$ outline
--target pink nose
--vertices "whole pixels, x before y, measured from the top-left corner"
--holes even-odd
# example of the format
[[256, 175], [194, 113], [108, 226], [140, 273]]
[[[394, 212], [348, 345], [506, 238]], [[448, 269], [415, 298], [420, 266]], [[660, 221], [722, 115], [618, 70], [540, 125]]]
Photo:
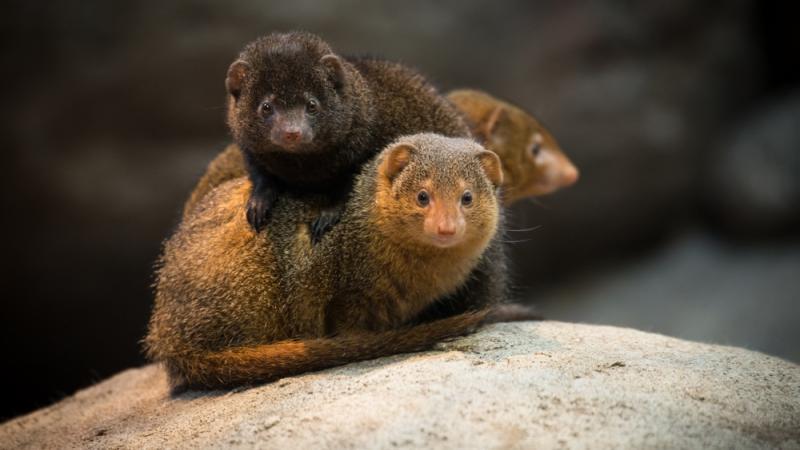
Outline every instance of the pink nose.
[[301, 135], [300, 131], [298, 130], [288, 130], [290, 131], [285, 131], [283, 137], [286, 142], [296, 142], [300, 139]]
[[563, 170], [562, 175], [562, 182], [564, 186], [569, 186], [573, 184], [578, 180], [579, 176], [579, 172], [575, 166], [569, 166]]
[[454, 223], [450, 222], [440, 222], [437, 227], [437, 233], [441, 236], [453, 236], [456, 232], [456, 228]]

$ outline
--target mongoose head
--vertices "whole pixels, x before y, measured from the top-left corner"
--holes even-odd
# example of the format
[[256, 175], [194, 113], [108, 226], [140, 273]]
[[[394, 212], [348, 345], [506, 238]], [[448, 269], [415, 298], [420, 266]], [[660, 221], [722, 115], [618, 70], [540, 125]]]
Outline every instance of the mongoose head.
[[457, 90], [448, 94], [448, 99], [456, 105], [468, 118], [473, 126], [473, 134], [491, 150], [498, 154], [503, 162], [504, 179], [503, 200], [508, 205], [522, 198], [545, 195], [573, 184], [577, 181], [580, 172], [564, 153], [551, 133], [535, 118], [521, 109], [482, 92], [471, 90]]
[[304, 32], [272, 33], [248, 44], [228, 69], [226, 84], [228, 95], [228, 124], [238, 145], [256, 154], [273, 152], [296, 153], [309, 153], [330, 151], [330, 144], [344, 139], [352, 121], [352, 109], [348, 104], [351, 77], [345, 68], [347, 64], [319, 37]]
[[422, 247], [483, 249], [496, 232], [499, 212], [497, 190], [503, 179], [502, 167], [498, 156], [472, 140], [446, 137], [433, 134], [419, 134], [400, 138], [384, 150], [379, 157], [376, 204], [377, 225], [389, 239], [398, 239], [406, 245], [412, 243]]

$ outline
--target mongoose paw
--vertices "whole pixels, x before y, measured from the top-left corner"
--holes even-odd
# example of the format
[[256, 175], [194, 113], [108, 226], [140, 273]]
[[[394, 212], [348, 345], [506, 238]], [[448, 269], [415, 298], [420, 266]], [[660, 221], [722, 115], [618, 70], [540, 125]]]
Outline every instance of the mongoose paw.
[[247, 221], [256, 232], [262, 231], [267, 222], [270, 211], [277, 197], [276, 193], [271, 190], [257, 191], [253, 190], [248, 200], [246, 214]]
[[339, 222], [341, 215], [341, 211], [338, 207], [334, 209], [326, 209], [321, 211], [320, 216], [313, 221], [311, 225], [311, 235], [312, 243], [315, 244], [321, 240], [323, 236]]

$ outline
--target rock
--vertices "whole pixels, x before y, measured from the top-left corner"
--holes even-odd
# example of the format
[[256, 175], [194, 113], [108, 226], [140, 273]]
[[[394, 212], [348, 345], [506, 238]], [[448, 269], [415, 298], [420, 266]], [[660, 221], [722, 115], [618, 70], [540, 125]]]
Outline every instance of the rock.
[[655, 448], [743, 448], [766, 447], [800, 448], [800, 365], [743, 349], [690, 342], [629, 329], [551, 322], [493, 325], [474, 335], [439, 345], [436, 351], [390, 357], [299, 376], [256, 387], [227, 392], [188, 392], [170, 397], [164, 373], [157, 365], [128, 370], [47, 408], [0, 425], [0, 447], [47, 448], [85, 447], [90, 448], [385, 448], [404, 447], [427, 448]]

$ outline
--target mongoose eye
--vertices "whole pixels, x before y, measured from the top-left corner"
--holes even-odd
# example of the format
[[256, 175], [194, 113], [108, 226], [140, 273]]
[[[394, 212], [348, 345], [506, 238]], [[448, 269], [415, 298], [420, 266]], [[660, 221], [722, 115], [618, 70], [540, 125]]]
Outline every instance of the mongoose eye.
[[533, 137], [533, 144], [530, 149], [531, 155], [536, 159], [540, 153], [542, 149], [542, 142], [543, 138], [542, 134], [537, 132]]
[[309, 114], [315, 114], [319, 109], [319, 104], [317, 100], [313, 98], [312, 98], [308, 100], [306, 105], [306, 109]]
[[537, 142], [535, 142], [532, 147], [531, 150], [532, 155], [536, 158], [539, 154], [541, 150], [541, 143]]
[[267, 116], [271, 115], [273, 113], [274, 109], [271, 103], [267, 101], [265, 101], [259, 106], [259, 110], [262, 115]]
[[423, 207], [427, 206], [430, 202], [430, 197], [427, 191], [423, 190], [418, 193], [417, 197], [417, 201], [419, 205]]
[[473, 202], [473, 194], [468, 190], [463, 193], [461, 197], [461, 201], [462, 205], [466, 206], [470, 206]]

